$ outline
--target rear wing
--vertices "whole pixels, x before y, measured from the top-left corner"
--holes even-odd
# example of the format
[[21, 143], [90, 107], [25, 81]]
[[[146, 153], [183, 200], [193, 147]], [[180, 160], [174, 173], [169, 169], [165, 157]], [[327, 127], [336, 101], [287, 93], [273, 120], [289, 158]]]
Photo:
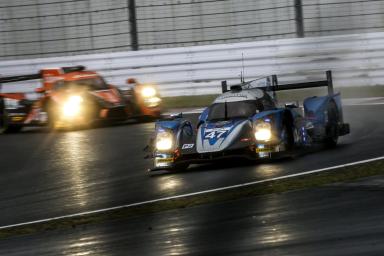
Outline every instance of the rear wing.
[[[22, 81], [31, 80], [40, 79], [44, 77], [44, 73], [45, 69], [42, 69], [39, 73], [33, 74], [28, 74], [15, 76], [1, 77], [0, 78], [0, 87], [2, 83], [8, 83]], [[84, 66], [74, 66], [72, 67], [62, 67], [58, 69], [55, 70], [61, 70], [64, 74], [67, 73], [79, 71], [82, 71], [86, 69]], [[53, 70], [51, 69], [46, 69], [49, 70]]]
[[13, 82], [22, 81], [38, 79], [42, 78], [42, 76], [39, 72], [38, 74], [30, 74], [15, 76], [4, 77], [0, 77], [0, 86], [3, 83], [9, 83]]
[[326, 71], [326, 80], [315, 81], [298, 83], [286, 84], [278, 84], [277, 76], [276, 75], [272, 75], [272, 90], [275, 91], [291, 90], [298, 89], [312, 88], [321, 87], [327, 87], [328, 89], [328, 93], [329, 95], [333, 95], [334, 93], [332, 76], [332, 72], [329, 70], [330, 71]]
[[[269, 77], [267, 77], [267, 79], [269, 86], [268, 85], [266, 86], [256, 87], [254, 88], [259, 88], [271, 91], [278, 91], [289, 90], [300, 89], [320, 87], [327, 87], [328, 89], [328, 93], [329, 95], [333, 95], [334, 93], [332, 76], [332, 72], [329, 70], [330, 71], [326, 71], [326, 80], [314, 81], [298, 83], [284, 84], [279, 84], [278, 82], [277, 75], [273, 75]], [[233, 89], [237, 90], [243, 87], [243, 85], [247, 85], [249, 90], [250, 89], [249, 84], [249, 82], [247, 82], [240, 85], [231, 86], [231, 90]], [[228, 91], [227, 87], [227, 81], [222, 81], [222, 85], [221, 83], [223, 93]]]

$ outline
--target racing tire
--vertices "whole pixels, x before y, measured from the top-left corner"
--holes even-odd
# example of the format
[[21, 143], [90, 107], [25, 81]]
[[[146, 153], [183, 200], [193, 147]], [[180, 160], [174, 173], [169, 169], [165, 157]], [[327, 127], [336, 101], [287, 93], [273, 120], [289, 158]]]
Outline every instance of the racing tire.
[[49, 101], [46, 106], [47, 120], [47, 127], [49, 132], [54, 132], [58, 130], [57, 125], [58, 121], [56, 107], [55, 103], [53, 101]]
[[289, 151], [293, 150], [294, 144], [294, 140], [292, 128], [288, 121], [284, 121], [283, 124], [281, 135], [282, 141], [282, 143], [285, 149], [285, 151]]
[[57, 123], [55, 116], [54, 118], [54, 114], [52, 110], [48, 110], [47, 115], [48, 115], [47, 126], [49, 131], [52, 132], [56, 130], [56, 121]]
[[[7, 129], [8, 125], [8, 122], [6, 112], [0, 108], [0, 134], [5, 133]], [[1, 105], [1, 101], [0, 103]]]
[[11, 133], [17, 133], [21, 131], [23, 127], [20, 125], [9, 125], [4, 119], [6, 118], [2, 118], [2, 120], [0, 122], [0, 134]]
[[0, 122], [0, 134], [9, 133], [16, 133], [20, 131], [21, 131], [22, 127], [21, 125], [11, 125], [9, 124], [7, 112], [3, 109], [2, 111], [1, 109]]
[[6, 130], [5, 133], [17, 133], [21, 131], [23, 127], [24, 126], [18, 125], [9, 125]]
[[336, 105], [333, 101], [328, 104], [327, 110], [327, 114], [328, 122], [326, 128], [326, 137], [324, 141], [325, 146], [328, 148], [335, 148], [338, 142], [338, 114], [338, 110]]

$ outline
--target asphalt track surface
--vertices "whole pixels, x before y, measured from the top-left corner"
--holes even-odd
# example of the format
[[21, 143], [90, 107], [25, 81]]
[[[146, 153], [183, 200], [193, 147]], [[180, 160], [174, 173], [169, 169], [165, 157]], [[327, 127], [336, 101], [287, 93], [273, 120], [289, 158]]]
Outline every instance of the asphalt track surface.
[[240, 161], [228, 161], [221, 164], [213, 164], [193, 166], [184, 172], [174, 173], [159, 173], [151, 177], [146, 171], [151, 165], [151, 161], [142, 159], [146, 155], [142, 151], [154, 127], [153, 123], [139, 124], [135, 123], [70, 132], [48, 133], [41, 129], [31, 129], [21, 133], [0, 136], [0, 226], [8, 225], [111, 207], [171, 196], [211, 189], [311, 170], [382, 156], [384, 151], [384, 105], [372, 105], [368, 106], [345, 106], [345, 120], [351, 124], [352, 134], [341, 139], [338, 148], [331, 150], [321, 150], [302, 155], [290, 160], [256, 163], [244, 163]]
[[104, 256], [113, 255], [258, 255], [298, 256], [305, 255], [317, 256], [332, 255], [344, 256], [363, 255], [383, 255], [384, 247], [384, 207], [381, 207], [384, 194], [384, 176], [349, 184], [339, 184], [313, 189], [249, 198], [228, 202], [175, 210], [118, 221], [40, 233], [27, 236], [13, 237], [0, 241], [0, 255], [14, 256], [31, 255], [100, 255]]

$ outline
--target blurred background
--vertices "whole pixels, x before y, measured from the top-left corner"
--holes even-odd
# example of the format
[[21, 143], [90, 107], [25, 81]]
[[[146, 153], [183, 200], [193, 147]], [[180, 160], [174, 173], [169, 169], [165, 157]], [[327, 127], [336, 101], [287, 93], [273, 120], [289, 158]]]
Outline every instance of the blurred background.
[[[227, 79], [230, 84], [239, 82], [241, 72], [248, 80], [276, 73], [283, 82], [324, 79], [325, 70], [333, 70], [335, 87], [355, 87], [353, 97], [368, 90], [356, 88], [371, 86], [369, 95], [384, 94], [383, 88], [371, 89], [384, 82], [384, 0], [174, 0], [2, 0], [0, 7], [0, 75], [4, 76], [38, 72], [41, 68], [80, 65], [101, 73], [112, 85], [125, 86], [126, 78], [133, 77], [142, 82], [157, 84], [163, 97], [215, 94], [220, 93], [220, 82]], [[39, 81], [3, 85], [3, 91], [33, 91]]]
[[384, 31], [384, 1], [379, 0], [251, 0], [85, 0], [4, 0], [0, 2], [0, 59], [5, 60], [17, 59], [126, 51], [141, 49], [151, 49], [242, 42], [288, 38], [351, 34]]

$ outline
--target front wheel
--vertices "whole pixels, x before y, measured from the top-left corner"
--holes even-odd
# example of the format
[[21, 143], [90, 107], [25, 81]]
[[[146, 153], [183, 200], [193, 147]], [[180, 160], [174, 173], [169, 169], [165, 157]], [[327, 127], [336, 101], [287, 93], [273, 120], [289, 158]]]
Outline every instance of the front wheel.
[[50, 109], [47, 114], [48, 114], [47, 126], [50, 132], [51, 131], [55, 131], [56, 130], [57, 122], [57, 118], [56, 120], [55, 115], [53, 111], [53, 110]]
[[336, 146], [338, 141], [338, 110], [336, 104], [332, 101], [328, 106], [326, 114], [328, 120], [326, 128], [326, 137], [324, 141], [325, 146], [329, 148], [332, 148]]
[[284, 151], [290, 151], [293, 149], [294, 143], [292, 127], [286, 122], [285, 121], [282, 128], [281, 137], [281, 146], [282, 146]]
[[0, 114], [0, 134], [5, 133], [7, 129], [8, 123], [8, 121], [7, 116], [5, 111], [1, 111]]
[[0, 134], [7, 133], [15, 133], [19, 132], [22, 128], [22, 126], [20, 125], [13, 125], [9, 124], [7, 112], [3, 110], [1, 113], [0, 120]]

